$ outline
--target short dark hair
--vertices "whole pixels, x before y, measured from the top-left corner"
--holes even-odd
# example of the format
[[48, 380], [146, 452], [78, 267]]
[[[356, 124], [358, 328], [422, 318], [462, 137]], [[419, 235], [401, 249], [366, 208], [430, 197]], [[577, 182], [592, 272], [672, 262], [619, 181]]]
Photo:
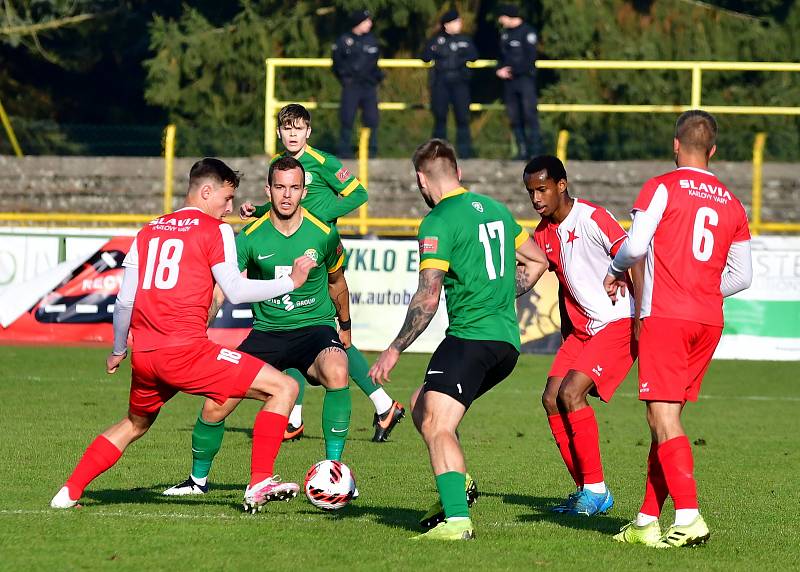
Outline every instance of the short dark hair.
[[543, 170], [547, 172], [547, 177], [557, 183], [561, 180], [567, 180], [567, 176], [565, 168], [561, 160], [557, 157], [550, 155], [539, 155], [531, 160], [525, 167], [523, 174], [523, 180], [528, 176]]
[[195, 162], [190, 170], [189, 177], [189, 188], [192, 189], [203, 179], [212, 179], [218, 184], [228, 183], [235, 189], [239, 186], [241, 174], [230, 167], [220, 159], [207, 157]]
[[271, 187], [273, 180], [273, 175], [275, 171], [288, 171], [300, 168], [303, 178], [303, 186], [305, 186], [305, 170], [301, 163], [295, 158], [291, 156], [281, 156], [270, 164], [268, 172], [268, 183]]
[[293, 103], [287, 105], [280, 109], [277, 116], [278, 122], [278, 126], [280, 127], [288, 123], [292, 125], [299, 120], [304, 120], [307, 126], [311, 126], [311, 116], [308, 110], [302, 105]]
[[424, 172], [428, 176], [436, 177], [449, 174], [457, 175], [457, 162], [455, 150], [447, 141], [438, 138], [434, 138], [420, 145], [415, 151], [412, 160], [416, 172]]
[[693, 150], [703, 152], [707, 155], [715, 145], [718, 129], [716, 120], [710, 113], [700, 110], [688, 110], [680, 115], [676, 122], [675, 131], [675, 137], [684, 147], [688, 147]]

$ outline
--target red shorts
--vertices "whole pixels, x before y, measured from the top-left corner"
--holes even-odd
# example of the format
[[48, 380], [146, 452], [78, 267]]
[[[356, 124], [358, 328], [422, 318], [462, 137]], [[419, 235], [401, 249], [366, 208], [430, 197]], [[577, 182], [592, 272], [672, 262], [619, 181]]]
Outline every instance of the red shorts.
[[611, 323], [595, 335], [585, 339], [580, 339], [573, 334], [566, 338], [558, 351], [549, 373], [549, 377], [565, 377], [571, 369], [580, 372], [591, 378], [595, 385], [599, 396], [604, 402], [608, 402], [629, 371], [637, 356], [637, 346], [632, 334], [633, 319], [622, 319]]
[[179, 391], [207, 397], [222, 405], [229, 397], [242, 398], [265, 363], [250, 355], [225, 348], [208, 340], [201, 340], [188, 345], [131, 353], [132, 373], [129, 410], [136, 415], [145, 416], [156, 412]]
[[675, 402], [696, 401], [704, 375], [708, 368], [721, 336], [723, 328], [679, 319], [656, 317], [649, 317], [643, 320], [640, 335], [639, 380], [639, 399], [646, 401], [662, 401]]

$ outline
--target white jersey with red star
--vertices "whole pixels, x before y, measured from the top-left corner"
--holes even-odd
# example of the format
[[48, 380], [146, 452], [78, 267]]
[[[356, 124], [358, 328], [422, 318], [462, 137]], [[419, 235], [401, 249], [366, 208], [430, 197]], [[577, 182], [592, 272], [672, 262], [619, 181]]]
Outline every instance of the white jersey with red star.
[[684, 167], [651, 179], [644, 184], [633, 206], [633, 214], [643, 210], [658, 223], [648, 248], [642, 302], [642, 317], [655, 316], [681, 319], [716, 326], [723, 326], [722, 295], [720, 289], [721, 278], [732, 243], [750, 240], [747, 217], [742, 204], [711, 172], [695, 168]]
[[211, 270], [214, 265], [227, 261], [236, 264], [234, 235], [231, 226], [195, 208], [183, 208], [173, 213], [162, 216], [150, 222], [139, 231], [122, 266], [138, 268], [138, 283], [131, 320], [134, 351], [147, 351], [159, 348], [191, 344], [193, 340], [207, 338], [206, 325], [215, 282]]
[[628, 292], [613, 305], [602, 285], [610, 262], [627, 235], [612, 215], [602, 207], [581, 199], [575, 199], [571, 211], [559, 225], [544, 217], [534, 232], [534, 239], [547, 256], [551, 272], [555, 272], [564, 292], [568, 314], [577, 335], [584, 337], [593, 336], [611, 322], [632, 317], [634, 311], [633, 298]]

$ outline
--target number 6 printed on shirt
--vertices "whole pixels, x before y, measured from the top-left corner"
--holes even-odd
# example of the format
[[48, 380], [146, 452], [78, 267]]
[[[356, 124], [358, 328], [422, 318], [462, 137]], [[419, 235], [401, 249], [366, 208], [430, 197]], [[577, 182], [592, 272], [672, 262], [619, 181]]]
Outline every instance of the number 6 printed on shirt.
[[719, 220], [719, 215], [715, 210], [709, 207], [702, 207], [697, 210], [693, 229], [692, 250], [694, 256], [698, 261], [705, 262], [711, 258], [713, 252], [714, 238], [712, 231], [707, 226], [717, 227]]

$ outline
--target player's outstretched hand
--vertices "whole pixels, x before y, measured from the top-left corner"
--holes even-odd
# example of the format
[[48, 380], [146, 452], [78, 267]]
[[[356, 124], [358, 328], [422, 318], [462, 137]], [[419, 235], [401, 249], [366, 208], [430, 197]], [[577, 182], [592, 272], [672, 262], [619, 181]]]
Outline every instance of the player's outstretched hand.
[[316, 262], [306, 255], [295, 258], [290, 276], [294, 284], [294, 288], [297, 289], [305, 283], [308, 277], [310, 270], [316, 266]]
[[239, 213], [240, 219], [244, 220], [252, 216], [255, 210], [255, 206], [249, 201], [247, 201], [240, 206]]
[[389, 375], [399, 359], [400, 353], [394, 347], [389, 347], [381, 354], [373, 366], [369, 369], [369, 375], [374, 382], [382, 385], [386, 382], [390, 381]]
[[109, 354], [106, 360], [106, 370], [108, 374], [114, 374], [118, 369], [121, 363], [127, 356], [127, 350], [124, 354], [120, 355], [116, 355], [113, 353]]
[[627, 285], [624, 279], [620, 279], [609, 273], [604, 280], [604, 288], [613, 304], [615, 304], [619, 296], [625, 296]]

